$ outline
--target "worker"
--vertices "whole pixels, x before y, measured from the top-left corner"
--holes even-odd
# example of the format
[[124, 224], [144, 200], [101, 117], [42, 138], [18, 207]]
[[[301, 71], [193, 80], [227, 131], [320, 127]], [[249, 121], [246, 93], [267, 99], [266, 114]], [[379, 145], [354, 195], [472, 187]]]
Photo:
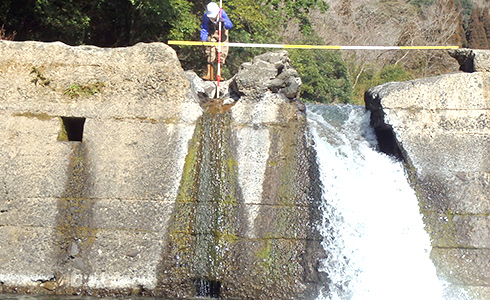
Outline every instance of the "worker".
[[[210, 2], [207, 6], [202, 19], [200, 35], [201, 41], [218, 42], [228, 42], [229, 31], [233, 26], [231, 21], [224, 10], [222, 8], [220, 17], [220, 7], [214, 2]], [[218, 46], [206, 46], [205, 51], [207, 59], [207, 74], [202, 78], [206, 80], [214, 80], [214, 72], [213, 63], [217, 58]], [[220, 62], [223, 66], [224, 64], [228, 53], [229, 47], [227, 46], [221, 46], [221, 53]], [[222, 23], [221, 41], [219, 41], [219, 23]]]

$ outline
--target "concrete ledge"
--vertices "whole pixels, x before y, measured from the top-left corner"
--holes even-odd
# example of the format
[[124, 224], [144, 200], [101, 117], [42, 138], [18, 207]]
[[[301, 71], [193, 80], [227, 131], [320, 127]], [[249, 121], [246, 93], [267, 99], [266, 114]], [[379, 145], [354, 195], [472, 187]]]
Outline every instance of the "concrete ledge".
[[[466, 295], [488, 291], [490, 284], [490, 242], [490, 188], [489, 183], [490, 161], [489, 157], [490, 141], [489, 119], [490, 99], [490, 51], [464, 49], [453, 52], [465, 71], [474, 73], [456, 73], [398, 83], [393, 82], [370, 89], [366, 94], [366, 106], [371, 112], [371, 123], [378, 134], [381, 149], [388, 149], [404, 161], [412, 184], [418, 196], [426, 227], [431, 237], [433, 249], [431, 255], [440, 277], [449, 283], [448, 291], [466, 290]], [[487, 295], [482, 298], [474, 299], [489, 299]], [[391, 137], [382, 140], [383, 136]]]

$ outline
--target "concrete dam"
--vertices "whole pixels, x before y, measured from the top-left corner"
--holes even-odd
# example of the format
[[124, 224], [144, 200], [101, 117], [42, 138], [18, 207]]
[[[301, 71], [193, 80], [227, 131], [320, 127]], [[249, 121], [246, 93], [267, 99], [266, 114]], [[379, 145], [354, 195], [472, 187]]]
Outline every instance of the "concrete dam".
[[317, 270], [318, 259], [324, 255], [320, 244], [321, 238], [315, 228], [320, 190], [313, 150], [307, 136], [304, 106], [295, 99], [301, 81], [290, 65], [286, 52], [266, 54], [243, 66], [236, 77], [223, 85], [229, 104], [213, 103], [209, 87], [191, 72], [184, 72], [173, 49], [161, 43], [141, 44], [129, 48], [107, 49], [87, 46], [70, 47], [60, 43], [2, 42], [0, 46], [1, 59], [0, 134], [1, 187], [0, 206], [0, 290], [5, 293], [12, 292], [100, 295], [142, 295], [172, 297], [217, 296], [225, 298], [262, 299], [311, 298], [318, 294], [321, 275]]
[[[308, 115], [323, 115], [334, 123], [337, 132], [352, 119], [338, 117], [351, 110], [305, 106], [298, 98], [301, 81], [284, 51], [263, 54], [242, 65], [237, 74], [221, 85], [222, 100], [214, 100], [215, 84], [203, 81], [193, 72], [183, 70], [173, 49], [162, 43], [139, 44], [126, 48], [106, 49], [89, 46], [71, 47], [61, 43], [18, 42], [0, 41], [0, 274], [0, 293], [117, 296], [131, 295], [173, 298], [272, 299], [334, 299], [334, 294], [352, 297], [356, 279], [335, 279], [338, 266], [352, 266], [354, 261], [326, 246], [328, 240], [343, 240], [327, 229], [333, 227], [339, 208], [331, 209], [333, 192], [327, 186], [340, 186], [341, 169], [335, 169], [329, 185], [319, 164], [333, 165], [347, 154], [335, 149], [336, 155], [323, 162], [319, 143], [336, 144], [342, 139], [332, 132], [322, 141], [311, 127], [316, 121]], [[442, 299], [490, 299], [487, 248], [488, 156], [488, 84], [487, 51], [464, 50], [452, 54], [461, 62], [463, 72], [375, 87], [366, 93], [366, 109], [354, 108], [349, 114], [362, 121], [354, 130], [372, 130], [374, 138], [362, 143], [374, 152], [385, 152], [402, 164], [407, 181], [420, 209], [430, 250], [430, 263], [445, 284]], [[382, 193], [363, 187], [357, 197], [374, 206]], [[392, 215], [390, 195], [375, 219]], [[325, 266], [336, 257], [344, 262], [333, 269]], [[351, 190], [360, 185], [353, 182]], [[367, 138], [364, 134], [353, 139]]]

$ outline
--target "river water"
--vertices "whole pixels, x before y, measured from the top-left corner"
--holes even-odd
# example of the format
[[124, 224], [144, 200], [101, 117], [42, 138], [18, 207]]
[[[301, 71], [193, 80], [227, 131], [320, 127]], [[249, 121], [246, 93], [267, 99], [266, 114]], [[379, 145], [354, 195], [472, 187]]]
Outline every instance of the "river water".
[[[442, 299], [444, 284], [437, 278], [435, 269], [429, 257], [430, 241], [423, 224], [415, 194], [408, 183], [401, 163], [386, 155], [376, 151], [376, 142], [373, 130], [369, 125], [369, 113], [361, 106], [308, 105], [308, 122], [314, 139], [323, 186], [323, 199], [322, 204], [323, 222], [320, 228], [323, 239], [323, 245], [329, 257], [322, 262], [322, 268], [328, 275], [330, 282], [322, 291], [322, 295], [316, 300], [401, 300], [405, 299], [430, 300]], [[0, 295], [0, 300], [88, 300], [101, 298], [77, 297]], [[149, 299], [129, 297], [124, 299]]]
[[314, 138], [323, 187], [323, 223], [320, 229], [324, 238], [323, 245], [329, 257], [323, 262], [323, 269], [329, 276], [331, 283], [318, 300], [329, 300], [346, 299], [359, 300], [426, 299], [431, 300], [442, 299], [443, 285], [438, 278], [434, 267], [429, 257], [430, 245], [429, 235], [425, 231], [416, 196], [408, 183], [401, 163], [377, 151], [374, 131], [369, 125], [369, 113], [361, 106], [338, 106], [310, 105], [308, 120]]

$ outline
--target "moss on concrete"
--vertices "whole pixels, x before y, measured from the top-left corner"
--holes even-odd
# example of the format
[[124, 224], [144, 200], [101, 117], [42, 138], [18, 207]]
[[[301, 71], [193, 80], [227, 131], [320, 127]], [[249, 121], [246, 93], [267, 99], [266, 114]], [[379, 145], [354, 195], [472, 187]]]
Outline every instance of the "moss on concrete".
[[18, 117], [34, 118], [43, 121], [48, 121], [56, 117], [50, 115], [46, 113], [37, 113], [29, 112], [25, 112], [23, 113], [16, 113], [12, 115]]
[[[229, 115], [225, 110], [216, 109], [216, 105], [209, 106], [197, 124], [188, 148], [177, 198], [169, 226], [167, 245], [162, 262], [158, 268], [159, 294], [168, 297], [191, 297], [196, 296], [195, 281], [204, 280], [222, 282], [229, 272], [234, 270], [233, 264], [228, 260], [230, 250], [240, 239], [238, 232], [238, 187], [237, 163], [232, 154], [230, 143], [231, 132]], [[176, 284], [181, 287], [180, 292], [175, 289]]]
[[63, 94], [73, 99], [73, 98], [84, 97], [92, 96], [102, 91], [102, 90], [105, 86], [105, 83], [101, 82], [94, 82], [96, 83], [91, 83], [81, 84], [75, 83], [64, 89]]
[[44, 73], [44, 69], [45, 68], [41, 67], [32, 66], [30, 74], [32, 75], [31, 83], [33, 83], [33, 84], [45, 87], [50, 85], [51, 83], [51, 79], [47, 78]]
[[256, 286], [256, 294], [267, 295], [271, 293], [280, 298], [294, 297], [303, 298], [304, 289], [296, 283], [303, 281], [301, 258], [301, 253], [307, 249], [305, 241], [311, 228], [308, 211], [310, 203], [309, 194], [309, 156], [304, 138], [304, 125], [299, 123], [284, 127], [275, 127], [271, 129], [271, 144], [264, 185], [264, 199], [268, 199], [269, 206], [261, 207], [255, 226], [262, 228], [267, 228], [267, 232], [263, 232], [259, 241], [259, 246], [255, 251], [254, 264], [250, 276], [263, 284]]

